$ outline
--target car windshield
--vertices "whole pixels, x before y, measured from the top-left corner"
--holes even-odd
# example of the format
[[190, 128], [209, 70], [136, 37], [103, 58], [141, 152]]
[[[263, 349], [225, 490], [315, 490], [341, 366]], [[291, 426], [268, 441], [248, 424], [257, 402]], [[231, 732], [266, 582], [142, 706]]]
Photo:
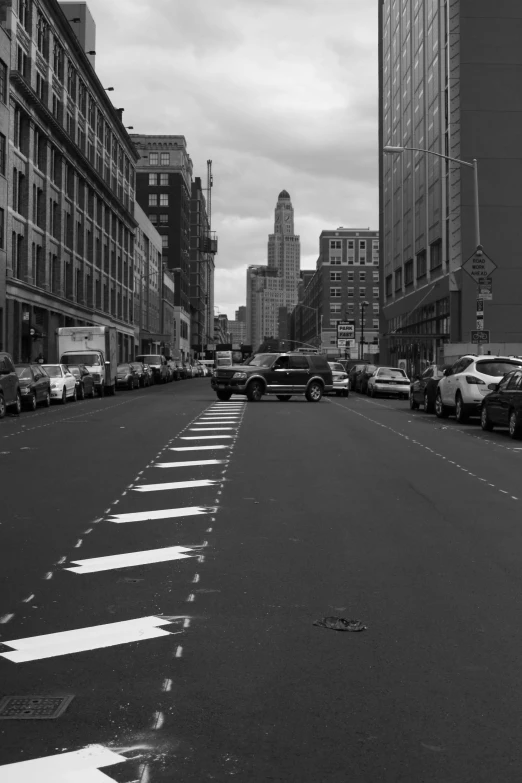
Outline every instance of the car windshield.
[[261, 367], [270, 367], [274, 362], [277, 356], [273, 354], [259, 354], [250, 358], [245, 364], [252, 366]]
[[73, 354], [69, 353], [62, 356], [61, 359], [64, 364], [84, 364], [88, 366], [97, 366], [101, 364], [100, 360], [99, 355], [95, 354]]
[[522, 362], [518, 361], [498, 360], [486, 360], [482, 361], [477, 361], [476, 366], [477, 372], [494, 377], [500, 377], [513, 370], [518, 367], [522, 366]]
[[61, 377], [62, 375], [62, 370], [60, 366], [61, 365], [47, 365], [46, 364], [45, 369], [47, 373], [50, 377]]
[[402, 369], [386, 368], [380, 368], [377, 373], [378, 377], [384, 377], [398, 379], [402, 379], [406, 377], [405, 373]]
[[329, 365], [332, 370], [332, 371], [339, 372], [344, 372], [345, 371], [343, 366], [339, 363], [335, 363], [331, 362], [333, 363], [329, 363]]
[[17, 375], [21, 379], [32, 379], [32, 374], [30, 368], [25, 368], [17, 367], [16, 369], [15, 367]]
[[157, 364], [161, 364], [161, 357], [158, 355], [146, 355], [138, 357], [137, 356], [137, 361], [144, 362], [150, 365], [152, 364], [157, 365]]

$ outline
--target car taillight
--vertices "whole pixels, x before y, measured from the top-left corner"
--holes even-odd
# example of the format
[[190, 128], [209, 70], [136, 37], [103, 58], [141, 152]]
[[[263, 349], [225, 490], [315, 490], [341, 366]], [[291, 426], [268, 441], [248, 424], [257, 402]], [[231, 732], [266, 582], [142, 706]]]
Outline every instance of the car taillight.
[[469, 375], [465, 375], [465, 379], [468, 384], [485, 385], [485, 382], [479, 378], [475, 376]]

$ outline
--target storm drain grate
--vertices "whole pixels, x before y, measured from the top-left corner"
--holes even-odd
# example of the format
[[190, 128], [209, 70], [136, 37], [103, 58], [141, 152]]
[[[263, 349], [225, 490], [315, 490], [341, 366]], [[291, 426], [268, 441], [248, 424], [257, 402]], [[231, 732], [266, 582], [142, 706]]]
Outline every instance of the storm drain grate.
[[0, 699], [0, 719], [54, 719], [59, 717], [68, 707], [74, 696], [10, 696]]

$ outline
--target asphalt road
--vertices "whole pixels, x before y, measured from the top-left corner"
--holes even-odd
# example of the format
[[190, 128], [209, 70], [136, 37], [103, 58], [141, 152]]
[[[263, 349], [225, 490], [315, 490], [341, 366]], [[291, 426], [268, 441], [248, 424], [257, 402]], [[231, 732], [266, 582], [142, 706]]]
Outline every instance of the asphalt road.
[[[0, 783], [198, 782], [230, 780], [353, 783], [511, 783], [522, 778], [520, 736], [522, 548], [522, 447], [502, 432], [483, 434], [476, 424], [465, 426], [409, 410], [407, 402], [352, 396], [309, 404], [303, 400], [218, 403], [206, 379], [196, 379], [6, 418], [0, 425], [0, 696], [75, 696], [59, 718], [46, 720], [0, 719]], [[340, 633], [313, 624], [327, 615], [359, 620], [368, 628], [360, 633]]]

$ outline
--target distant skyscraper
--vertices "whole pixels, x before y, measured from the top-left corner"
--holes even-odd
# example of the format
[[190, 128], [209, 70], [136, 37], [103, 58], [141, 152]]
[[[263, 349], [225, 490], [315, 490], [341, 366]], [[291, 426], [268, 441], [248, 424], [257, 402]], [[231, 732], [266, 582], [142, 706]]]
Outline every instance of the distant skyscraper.
[[275, 210], [274, 221], [274, 233], [269, 235], [268, 244], [268, 267], [277, 269], [283, 293], [283, 305], [290, 311], [297, 304], [297, 291], [300, 278], [300, 237], [294, 233], [294, 211], [289, 194], [286, 190], [282, 190], [279, 195]]

